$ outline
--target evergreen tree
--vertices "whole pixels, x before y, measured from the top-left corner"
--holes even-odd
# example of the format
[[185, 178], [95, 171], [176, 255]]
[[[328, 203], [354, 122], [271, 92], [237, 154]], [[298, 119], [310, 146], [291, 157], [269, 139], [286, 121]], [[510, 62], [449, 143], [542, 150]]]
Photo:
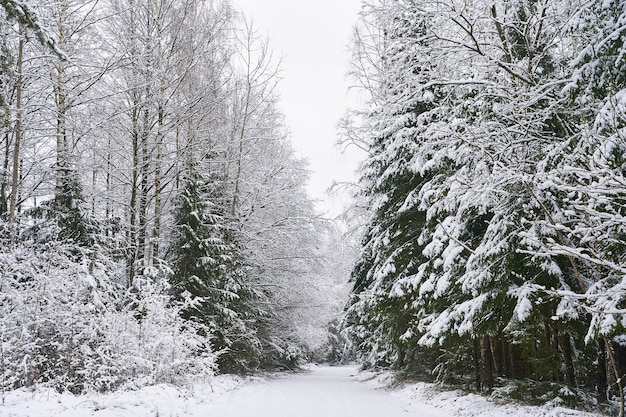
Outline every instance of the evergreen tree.
[[101, 225], [85, 207], [86, 203], [77, 172], [72, 169], [63, 169], [61, 176], [61, 186], [55, 198], [44, 202], [40, 205], [26, 211], [23, 216], [33, 219], [32, 225], [25, 230], [23, 239], [31, 239], [34, 244], [49, 244], [54, 242], [79, 260], [84, 257], [91, 258], [97, 249], [106, 245], [101, 236]]
[[[554, 230], [555, 240], [545, 243], [541, 249], [543, 253], [566, 258], [578, 281], [562, 292], [554, 295], [560, 300], [558, 315], [578, 324], [585, 333], [585, 341], [592, 346], [599, 342], [597, 356], [598, 398], [602, 403], [610, 392], [620, 395], [622, 416], [624, 412], [624, 400], [620, 376], [626, 372], [626, 364], [622, 358], [626, 348], [623, 338], [626, 324], [621, 313], [624, 301], [624, 270], [622, 266], [626, 252], [624, 241], [626, 185], [625, 171], [626, 149], [623, 132], [626, 125], [626, 81], [625, 40], [626, 4], [618, 1], [595, 1], [589, 3], [572, 22], [571, 31], [581, 37], [580, 43], [585, 47], [571, 63], [573, 74], [564, 91], [570, 100], [568, 109], [577, 126], [575, 132], [549, 155], [545, 164], [555, 168], [545, 174], [550, 192], [562, 196], [558, 203], [562, 216], [555, 216], [543, 225]], [[616, 379], [617, 391], [607, 388], [607, 374]]]
[[[546, 185], [544, 174], [556, 166], [546, 160], [575, 129], [567, 114], [560, 89], [568, 76], [569, 16], [578, 11], [574, 5], [542, 1], [497, 2], [487, 11], [480, 2], [466, 2], [462, 11], [449, 2], [392, 1], [376, 7], [378, 30], [386, 36], [369, 50], [383, 51], [374, 79], [381, 80], [374, 95], [377, 107], [369, 113], [368, 124], [377, 127], [362, 183], [372, 211], [361, 259], [354, 272], [355, 288], [348, 319], [356, 344], [375, 359], [391, 352], [387, 365], [396, 361], [394, 345], [408, 341], [408, 347], [417, 343], [443, 348], [446, 353], [433, 365], [446, 378], [469, 369], [454, 361], [455, 357], [471, 359], [477, 389], [492, 389], [495, 372], [516, 377], [548, 378], [576, 385], [572, 337], [579, 341], [581, 328], [566, 317], [554, 321], [562, 299], [555, 293], [576, 287], [576, 274], [563, 253], [543, 251], [536, 242], [554, 241], [555, 229], [547, 224], [550, 218], [566, 219], [568, 211], [559, 203], [565, 194]], [[549, 362], [560, 357], [564, 367], [555, 372]], [[553, 289], [552, 297], [536, 290]]]
[[217, 353], [219, 367], [222, 372], [239, 373], [255, 369], [258, 364], [260, 352], [260, 344], [256, 334], [256, 323], [259, 313], [253, 305], [259, 295], [246, 283], [246, 270], [234, 232], [226, 223], [223, 206], [222, 182], [215, 175], [207, 182], [195, 168], [190, 168], [180, 193], [174, 215], [175, 222], [171, 246], [173, 274], [170, 279], [174, 300], [182, 304], [182, 315], [184, 319], [195, 321], [205, 326], [212, 351]]
[[59, 230], [59, 239], [63, 241], [70, 241], [83, 247], [93, 247], [96, 243], [100, 243], [100, 228], [98, 222], [92, 218], [85, 208], [85, 201], [82, 186], [79, 181], [77, 173], [73, 170], [66, 170], [62, 174], [60, 193], [55, 198], [54, 204]]
[[[427, 170], [415, 169], [416, 165], [422, 168], [425, 161], [418, 158], [416, 154], [423, 141], [420, 135], [431, 118], [439, 88], [426, 87], [434, 67], [428, 50], [433, 39], [429, 37], [428, 18], [412, 1], [394, 1], [382, 7], [368, 8], [368, 18], [386, 28], [384, 38], [371, 40], [385, 45], [381, 56], [375, 57], [383, 69], [379, 77], [378, 91], [372, 91], [374, 110], [370, 116], [370, 123], [374, 127], [367, 161], [361, 174], [361, 183], [365, 185], [362, 197], [372, 213], [363, 242], [363, 250], [352, 274], [353, 295], [346, 322], [357, 348], [368, 364], [378, 366], [393, 366], [399, 369], [416, 371], [418, 357], [425, 358], [416, 343], [420, 335], [416, 327], [420, 307], [416, 302], [416, 288], [405, 284], [405, 280], [416, 274], [423, 258], [422, 252], [424, 248], [420, 235], [426, 222], [426, 212], [415, 203], [421, 187], [432, 174]], [[363, 45], [356, 45], [363, 50], [368, 49]]]
[[[570, 341], [557, 342], [550, 336], [540, 339], [546, 350], [534, 353], [536, 339], [524, 339], [536, 323], [545, 323], [553, 317], [557, 301], [549, 297], [540, 298], [530, 289], [534, 286], [546, 288], [562, 288], [572, 286], [573, 276], [560, 257], [535, 256], [536, 251], [527, 247], [535, 241], [547, 238], [545, 230], [534, 227], [542, 220], [558, 213], [555, 202], [559, 197], [545, 192], [537, 171], [544, 168], [541, 163], [553, 145], [561, 141], [569, 133], [558, 88], [567, 75], [564, 57], [556, 46], [566, 44], [565, 25], [573, 9], [547, 2], [520, 1], [511, 6], [497, 3], [492, 6], [490, 19], [482, 26], [478, 23], [481, 9], [469, 9], [464, 19], [458, 20], [460, 41], [476, 56], [474, 64], [484, 69], [476, 85], [467, 87], [459, 97], [457, 130], [450, 133], [461, 143], [456, 152], [467, 157], [453, 157], [458, 170], [443, 183], [444, 187], [437, 195], [444, 195], [443, 201], [434, 202], [434, 206], [453, 207], [449, 214], [441, 223], [432, 248], [442, 248], [431, 257], [433, 265], [450, 263], [449, 255], [455, 248], [465, 254], [453, 263], [461, 264], [452, 278], [435, 271], [430, 288], [441, 288], [441, 275], [445, 284], [452, 282], [447, 291], [434, 295], [449, 301], [443, 310], [436, 309], [425, 324], [429, 329], [429, 342], [455, 335], [479, 338], [481, 352], [477, 352], [487, 388], [492, 386], [492, 344], [515, 343], [525, 349], [524, 355], [537, 361], [559, 355], [559, 348]], [[537, 374], [550, 374], [549, 366], [536, 365]], [[501, 369], [506, 375], [514, 372], [509, 365]], [[576, 385], [568, 371], [568, 384]], [[525, 362], [517, 356], [511, 362]], [[545, 335], [551, 334], [552, 329], [545, 328]], [[529, 233], [522, 232], [531, 224]]]

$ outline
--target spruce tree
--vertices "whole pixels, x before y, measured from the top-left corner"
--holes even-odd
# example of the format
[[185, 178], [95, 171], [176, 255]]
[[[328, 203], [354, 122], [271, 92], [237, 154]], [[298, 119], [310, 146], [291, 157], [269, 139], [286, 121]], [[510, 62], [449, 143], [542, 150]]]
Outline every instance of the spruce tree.
[[364, 186], [362, 196], [370, 210], [368, 229], [364, 237], [362, 254], [352, 273], [353, 295], [345, 323], [359, 352], [368, 364], [375, 366], [393, 366], [399, 369], [417, 371], [417, 358], [421, 357], [423, 363], [424, 355], [417, 345], [419, 306], [416, 302], [418, 288], [404, 282], [416, 274], [423, 258], [423, 243], [419, 238], [426, 221], [426, 213], [416, 202], [421, 186], [431, 174], [414, 168], [424, 162], [415, 158], [421, 143], [420, 134], [434, 105], [437, 89], [424, 87], [430, 77], [433, 66], [428, 54], [428, 20], [411, 1], [393, 1], [385, 7], [369, 9], [369, 18], [386, 28], [384, 38], [373, 40], [386, 47], [378, 58], [383, 69], [376, 91], [371, 92], [376, 109], [368, 116], [373, 129], [368, 158], [361, 173], [361, 182]]
[[85, 258], [94, 260], [99, 249], [106, 249], [107, 245], [102, 236], [102, 225], [87, 208], [82, 186], [77, 170], [65, 166], [59, 173], [61, 179], [59, 188], [54, 198], [45, 201], [39, 205], [24, 211], [23, 216], [30, 220], [21, 237], [22, 240], [37, 245], [46, 245], [56, 250], [63, 252], [78, 262]]
[[559, 234], [558, 241], [545, 244], [544, 252], [565, 256], [576, 271], [577, 283], [570, 288], [577, 296], [560, 294], [559, 316], [574, 322], [585, 334], [584, 341], [593, 347], [597, 346], [598, 400], [604, 402], [612, 390], [607, 388], [607, 375], [613, 374], [621, 400], [621, 415], [624, 415], [624, 399], [620, 376], [626, 372], [626, 363], [620, 359], [626, 351], [623, 335], [626, 330], [626, 322], [619, 312], [624, 303], [624, 270], [622, 266], [626, 253], [625, 236], [626, 167], [626, 143], [623, 132], [626, 125], [626, 62], [625, 58], [626, 48], [626, 4], [619, 1], [593, 1], [580, 10], [579, 18], [572, 21], [571, 31], [581, 36], [582, 50], [572, 63], [573, 74], [564, 91], [569, 100], [568, 108], [577, 130], [551, 156], [546, 163], [555, 168], [545, 175], [553, 192], [561, 194], [560, 208], [567, 216], [558, 217], [550, 224]]
[[83, 195], [83, 190], [77, 174], [74, 170], [66, 169], [62, 171], [61, 184], [61, 190], [55, 199], [54, 204], [59, 230], [59, 239], [65, 241], [70, 241], [83, 247], [93, 248], [96, 243], [100, 243], [100, 228], [98, 222], [90, 216], [85, 207], [85, 199]]
[[259, 364], [260, 344], [256, 334], [256, 323], [259, 313], [253, 305], [258, 295], [246, 281], [246, 268], [234, 231], [230, 228], [224, 215], [222, 183], [215, 174], [206, 182], [202, 174], [193, 167], [189, 169], [178, 199], [174, 215], [174, 226], [171, 246], [173, 274], [170, 279], [174, 300], [182, 304], [182, 315], [184, 319], [195, 321], [203, 325], [212, 351], [219, 354], [218, 362], [220, 371], [228, 373], [243, 373], [254, 369]]
[[[478, 3], [466, 9], [462, 19], [456, 19], [452, 11], [450, 18], [458, 29], [457, 37], [447, 42], [463, 46], [454, 51], [473, 55], [472, 63], [482, 71], [473, 75], [472, 81], [460, 79], [451, 110], [455, 126], [448, 130], [450, 140], [447, 146], [452, 168], [440, 184], [428, 184], [423, 194], [436, 196], [430, 200], [430, 211], [440, 213], [434, 229], [425, 237], [431, 242], [427, 249], [429, 261], [425, 266], [429, 276], [422, 286], [424, 299], [431, 301], [428, 308], [430, 313], [422, 323], [428, 332], [423, 342], [441, 344], [447, 348], [458, 344], [458, 337], [474, 338], [476, 365], [486, 388], [491, 389], [495, 347], [513, 343], [525, 350], [523, 354], [534, 366], [535, 378], [559, 378], [566, 373], [569, 385], [574, 385], [568, 330], [565, 323], [551, 323], [559, 302], [555, 298], [537, 294], [536, 288], [549, 288], [557, 291], [574, 286], [575, 280], [564, 258], [558, 255], [546, 256], [534, 244], [554, 238], [553, 231], [544, 226], [547, 218], [563, 216], [557, 203], [561, 196], [551, 192], [543, 183], [542, 170], [552, 168], [545, 164], [546, 155], [569, 134], [570, 124], [563, 110], [563, 100], [559, 90], [567, 76], [566, 57], [557, 45], [567, 44], [566, 25], [575, 8], [546, 1], [520, 1], [513, 4], [494, 3], [487, 18]], [[500, 372], [511, 376], [523, 360], [517, 351]], [[555, 377], [548, 358], [558, 357], [563, 350], [564, 369]]]
[[[477, 388], [493, 388], [493, 364], [507, 343], [528, 344], [527, 353], [510, 347], [511, 363], [496, 371], [514, 376], [522, 355], [548, 358], [563, 353], [568, 383], [574, 385], [567, 321], [547, 326], [558, 306], [558, 298], [537, 295], [536, 288], [549, 288], [558, 291], [572, 287], [576, 280], [562, 255], [538, 255], [534, 240], [550, 240], [552, 232], [545, 225], [546, 218], [562, 215], [558, 202], [562, 195], [549, 189], [541, 182], [547, 154], [571, 131], [559, 89], [567, 75], [566, 58], [559, 46], [568, 44], [565, 27], [574, 8], [543, 1], [496, 2], [488, 11], [478, 2], [468, 2], [461, 12], [448, 2], [391, 1], [372, 9], [383, 39], [369, 50], [383, 51], [376, 80], [380, 80], [368, 121], [375, 131], [362, 181], [368, 206], [372, 208], [362, 257], [354, 271], [355, 289], [353, 304], [347, 315], [357, 342], [376, 360], [383, 358], [389, 363], [403, 357], [394, 346], [408, 341], [408, 346], [417, 343], [443, 348], [446, 353], [436, 365], [444, 376], [464, 373], [454, 357], [468, 358], [474, 362]], [[545, 352], [533, 351], [524, 331], [532, 329], [545, 345]], [[536, 378], [554, 378], [553, 371], [537, 365]]]

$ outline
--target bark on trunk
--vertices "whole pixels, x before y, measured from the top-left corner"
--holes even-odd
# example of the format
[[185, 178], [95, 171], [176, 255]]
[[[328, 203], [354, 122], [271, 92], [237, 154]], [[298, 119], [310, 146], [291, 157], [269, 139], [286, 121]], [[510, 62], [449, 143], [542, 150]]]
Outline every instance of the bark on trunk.
[[473, 361], [475, 376], [474, 374], [475, 383], [475, 387], [476, 391], [480, 392], [482, 388], [481, 363], [480, 365], [480, 342], [478, 338], [473, 338]]
[[[55, 207], [58, 211], [60, 207], [60, 202], [63, 191], [64, 176], [67, 175], [67, 155], [66, 114], [66, 96], [64, 80], [64, 62], [60, 58], [57, 63], [56, 85], [54, 87], [54, 91], [56, 110], [56, 184]], [[65, 34], [64, 25], [67, 6], [64, 1], [59, 4], [59, 33], [58, 44], [62, 50], [65, 43]]]
[[134, 282], [137, 253], [137, 236], [138, 206], [137, 201], [139, 174], [139, 142], [138, 119], [138, 111], [134, 108], [131, 114], [133, 128], [132, 137], [133, 168], [131, 182], [130, 211], [130, 221], [129, 228], [127, 232], [128, 252], [127, 268], [128, 282], [128, 287], [131, 288]]
[[16, 238], [16, 227], [17, 197], [19, 193], [20, 161], [20, 150], [22, 135], [22, 105], [23, 83], [23, 58], [25, 42], [24, 37], [24, 28], [20, 26], [20, 39], [18, 45], [17, 72], [16, 99], [16, 119], [14, 129], [14, 143], [12, 167], [12, 178], [10, 204], [8, 221], [9, 225], [9, 249], [13, 250]]
[[139, 218], [137, 242], [137, 257], [136, 264], [141, 272], [147, 266], [146, 257], [148, 197], [149, 189], [149, 168], [150, 164], [148, 144], [150, 127], [149, 125], [150, 113], [146, 107], [143, 112], [143, 128], [141, 140], [141, 155], [140, 178], [139, 208], [138, 210]]
[[493, 356], [490, 339], [488, 336], [484, 336], [481, 341], [481, 354], [483, 365], [484, 382], [484, 386], [488, 392], [492, 390], [494, 385], [493, 366]]
[[566, 333], [560, 335], [559, 340], [561, 346], [565, 368], [566, 376], [566, 383], [571, 387], [576, 387], [575, 370], [573, 360], [573, 353], [571, 343], [570, 335]]
[[514, 379], [516, 379], [520, 377], [520, 375], [517, 368], [517, 358], [515, 354], [515, 350], [513, 344], [509, 342], [508, 341], [509, 360], [510, 377]]
[[162, 168], [163, 138], [164, 110], [161, 105], [158, 110], [157, 141], [157, 153], [155, 162], [154, 185], [154, 223], [152, 237], [152, 256], [153, 260], [157, 260], [159, 257], [160, 248], [161, 222], [161, 194]]
[[4, 160], [3, 164], [2, 173], [2, 179], [0, 187], [0, 217], [3, 218], [8, 214], [9, 206], [9, 201], [8, 192], [9, 186], [8, 182], [9, 178], [8, 174], [9, 170], [10, 158], [10, 144], [11, 146], [9, 130], [7, 131], [4, 138], [5, 144]]
[[608, 399], [607, 394], [608, 383], [607, 368], [607, 362], [606, 358], [607, 354], [605, 346], [601, 339], [598, 343], [598, 351], [597, 368], [598, 372], [597, 389], [597, 397], [598, 403], [606, 403]]

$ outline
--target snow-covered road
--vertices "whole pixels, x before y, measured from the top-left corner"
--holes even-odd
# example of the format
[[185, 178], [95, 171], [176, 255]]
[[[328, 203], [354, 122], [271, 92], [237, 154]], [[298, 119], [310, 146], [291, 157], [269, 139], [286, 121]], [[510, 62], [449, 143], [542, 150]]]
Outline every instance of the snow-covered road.
[[61, 394], [43, 386], [9, 392], [0, 392], [0, 417], [253, 417], [449, 417], [453, 416], [476, 417], [601, 417], [601, 415], [566, 409], [555, 405], [539, 407], [523, 406], [516, 404], [497, 404], [485, 397], [458, 391], [436, 390], [432, 385], [422, 383], [410, 384], [391, 392], [380, 387], [390, 382], [390, 374], [357, 373], [357, 367], [313, 367], [310, 372], [269, 378], [244, 378], [228, 375], [217, 376], [206, 383], [183, 388], [165, 384], [105, 394], [92, 393], [88, 395], [75, 396], [68, 393]]
[[404, 399], [389, 392], [359, 381], [354, 378], [356, 367], [318, 367], [306, 373], [287, 376], [261, 383], [249, 385], [232, 392], [217, 402], [206, 405], [206, 417], [326, 417], [450, 417], [441, 411], [431, 407], [417, 404], [410, 404]]

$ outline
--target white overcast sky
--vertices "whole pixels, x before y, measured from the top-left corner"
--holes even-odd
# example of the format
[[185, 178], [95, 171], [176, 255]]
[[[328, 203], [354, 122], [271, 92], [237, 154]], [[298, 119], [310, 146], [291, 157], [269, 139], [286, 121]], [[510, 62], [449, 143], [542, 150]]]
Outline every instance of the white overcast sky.
[[282, 109], [286, 117], [294, 145], [300, 156], [307, 158], [311, 172], [309, 191], [312, 197], [323, 201], [318, 206], [321, 210], [336, 213], [338, 202], [325, 195], [325, 191], [336, 181], [340, 182], [353, 179], [352, 173], [356, 166], [355, 156], [344, 155], [336, 145], [337, 137], [337, 123], [344, 113], [347, 104], [348, 84], [346, 77], [348, 66], [348, 46], [362, 0], [234, 0], [235, 5], [252, 21], [260, 35], [268, 35], [275, 57], [282, 57], [282, 80], [279, 86]]

